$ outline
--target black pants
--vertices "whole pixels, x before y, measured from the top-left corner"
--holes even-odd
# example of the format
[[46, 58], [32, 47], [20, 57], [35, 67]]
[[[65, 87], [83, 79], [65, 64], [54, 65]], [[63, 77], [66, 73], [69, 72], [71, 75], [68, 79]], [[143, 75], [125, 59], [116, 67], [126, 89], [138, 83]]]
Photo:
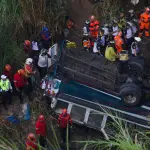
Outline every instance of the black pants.
[[7, 92], [3, 91], [2, 93], [3, 103], [5, 109], [7, 109], [7, 105], [12, 103], [12, 93], [9, 91], [5, 91]]
[[27, 89], [26, 89], [29, 93], [33, 91], [33, 88], [32, 81], [31, 77], [29, 77], [27, 78], [28, 84]]
[[[62, 139], [62, 140], [65, 144], [67, 137], [67, 128], [60, 128], [60, 135]], [[68, 142], [70, 139], [70, 128], [68, 126]]]
[[27, 96], [30, 102], [31, 100], [31, 96], [27, 86], [26, 87], [22, 87], [18, 89], [20, 90], [16, 92], [18, 92], [18, 96], [20, 100], [20, 104], [23, 104], [23, 99], [22, 95], [24, 92]]
[[47, 73], [47, 67], [39, 67], [38, 70], [39, 68], [40, 77], [41, 79], [44, 78]]
[[40, 146], [45, 147], [46, 143], [46, 141], [45, 137], [41, 136], [40, 135], [39, 140]]
[[119, 73], [121, 74], [125, 73], [127, 69], [126, 70], [128, 63], [128, 61], [119, 61]]
[[131, 48], [131, 45], [134, 40], [133, 38], [129, 38], [131, 39], [126, 39], [127, 48], [130, 52]]

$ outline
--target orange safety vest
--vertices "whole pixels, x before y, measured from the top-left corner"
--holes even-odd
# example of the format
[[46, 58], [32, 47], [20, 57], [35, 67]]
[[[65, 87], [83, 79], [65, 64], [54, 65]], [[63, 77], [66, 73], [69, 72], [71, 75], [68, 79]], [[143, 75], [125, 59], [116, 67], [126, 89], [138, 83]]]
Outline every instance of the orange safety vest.
[[142, 13], [140, 16], [140, 21], [146, 23], [148, 23], [150, 20], [150, 14], [148, 14], [145, 12], [146, 13]]
[[119, 36], [115, 36], [114, 39], [115, 43], [115, 47], [116, 47], [118, 53], [122, 51], [122, 45], [124, 44], [123, 39]]
[[90, 31], [91, 36], [96, 37], [98, 37], [98, 33], [99, 25], [99, 21], [95, 20], [96, 21], [90, 22], [90, 29], [89, 27]]
[[86, 48], [90, 48], [90, 40], [89, 39], [87, 40], [83, 40], [83, 47]]

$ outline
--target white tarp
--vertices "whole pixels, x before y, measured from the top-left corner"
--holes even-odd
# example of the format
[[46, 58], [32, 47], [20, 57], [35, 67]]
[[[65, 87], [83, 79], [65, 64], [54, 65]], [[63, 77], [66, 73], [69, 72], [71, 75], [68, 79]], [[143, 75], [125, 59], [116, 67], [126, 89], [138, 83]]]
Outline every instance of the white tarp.
[[131, 2], [134, 6], [135, 5], [139, 3], [139, 0], [131, 0]]

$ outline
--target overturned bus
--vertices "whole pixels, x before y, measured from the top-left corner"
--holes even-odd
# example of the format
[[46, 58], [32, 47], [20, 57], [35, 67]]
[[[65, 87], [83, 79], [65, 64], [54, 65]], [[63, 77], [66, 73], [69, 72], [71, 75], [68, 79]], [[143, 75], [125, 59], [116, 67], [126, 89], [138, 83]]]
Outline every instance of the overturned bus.
[[150, 89], [150, 76], [148, 63], [144, 63], [149, 60], [148, 55], [149, 51], [144, 51], [150, 43], [148, 40], [147, 43], [141, 43], [141, 51], [144, 52], [142, 57], [131, 57], [128, 64], [126, 72], [129, 72], [122, 75], [118, 73], [117, 63], [113, 63], [109, 61], [102, 57], [89, 53], [83, 51], [75, 48], [73, 49], [69, 49], [63, 48], [61, 52], [61, 57], [59, 57], [57, 62], [54, 66], [54, 70], [55, 74], [53, 77], [48, 75], [45, 81], [48, 83], [45, 91], [45, 95], [53, 98], [52, 102], [52, 106], [56, 113], [56, 115], [60, 113], [62, 108], [67, 108], [72, 117], [74, 122], [99, 130], [103, 132], [106, 138], [108, 138], [105, 130], [104, 130], [108, 119], [110, 116], [108, 112], [115, 116], [120, 119], [125, 121], [145, 128], [150, 129], [150, 121], [149, 117], [150, 113], [150, 103], [149, 99]]

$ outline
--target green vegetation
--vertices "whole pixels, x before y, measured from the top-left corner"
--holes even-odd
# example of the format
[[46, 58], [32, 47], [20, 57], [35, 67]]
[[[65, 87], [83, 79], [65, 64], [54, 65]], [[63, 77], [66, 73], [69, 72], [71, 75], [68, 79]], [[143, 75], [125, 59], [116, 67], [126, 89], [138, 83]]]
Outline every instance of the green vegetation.
[[95, 7], [94, 12], [97, 17], [98, 18], [100, 19], [98, 20], [102, 20], [108, 23], [111, 23], [109, 22], [117, 17], [115, 16], [118, 16], [120, 11], [121, 1], [119, 0], [106, 0], [103, 2], [96, 3], [94, 7]]
[[[0, 34], [1, 32], [0, 39], [0, 61], [1, 59], [0, 66], [0, 72], [1, 74], [3, 68], [6, 63], [14, 64], [15, 63], [19, 64], [24, 60], [25, 56], [23, 52], [23, 41], [26, 39], [32, 39], [34, 36], [39, 34], [41, 29], [44, 25], [48, 26], [53, 35], [53, 36], [58, 35], [60, 34], [62, 30], [62, 26], [64, 25], [64, 19], [66, 14], [67, 8], [67, 0], [62, 1], [60, 0], [24, 0], [1, 0], [0, 3], [0, 19], [1, 17], [0, 26]], [[18, 56], [23, 56], [21, 57]]]

